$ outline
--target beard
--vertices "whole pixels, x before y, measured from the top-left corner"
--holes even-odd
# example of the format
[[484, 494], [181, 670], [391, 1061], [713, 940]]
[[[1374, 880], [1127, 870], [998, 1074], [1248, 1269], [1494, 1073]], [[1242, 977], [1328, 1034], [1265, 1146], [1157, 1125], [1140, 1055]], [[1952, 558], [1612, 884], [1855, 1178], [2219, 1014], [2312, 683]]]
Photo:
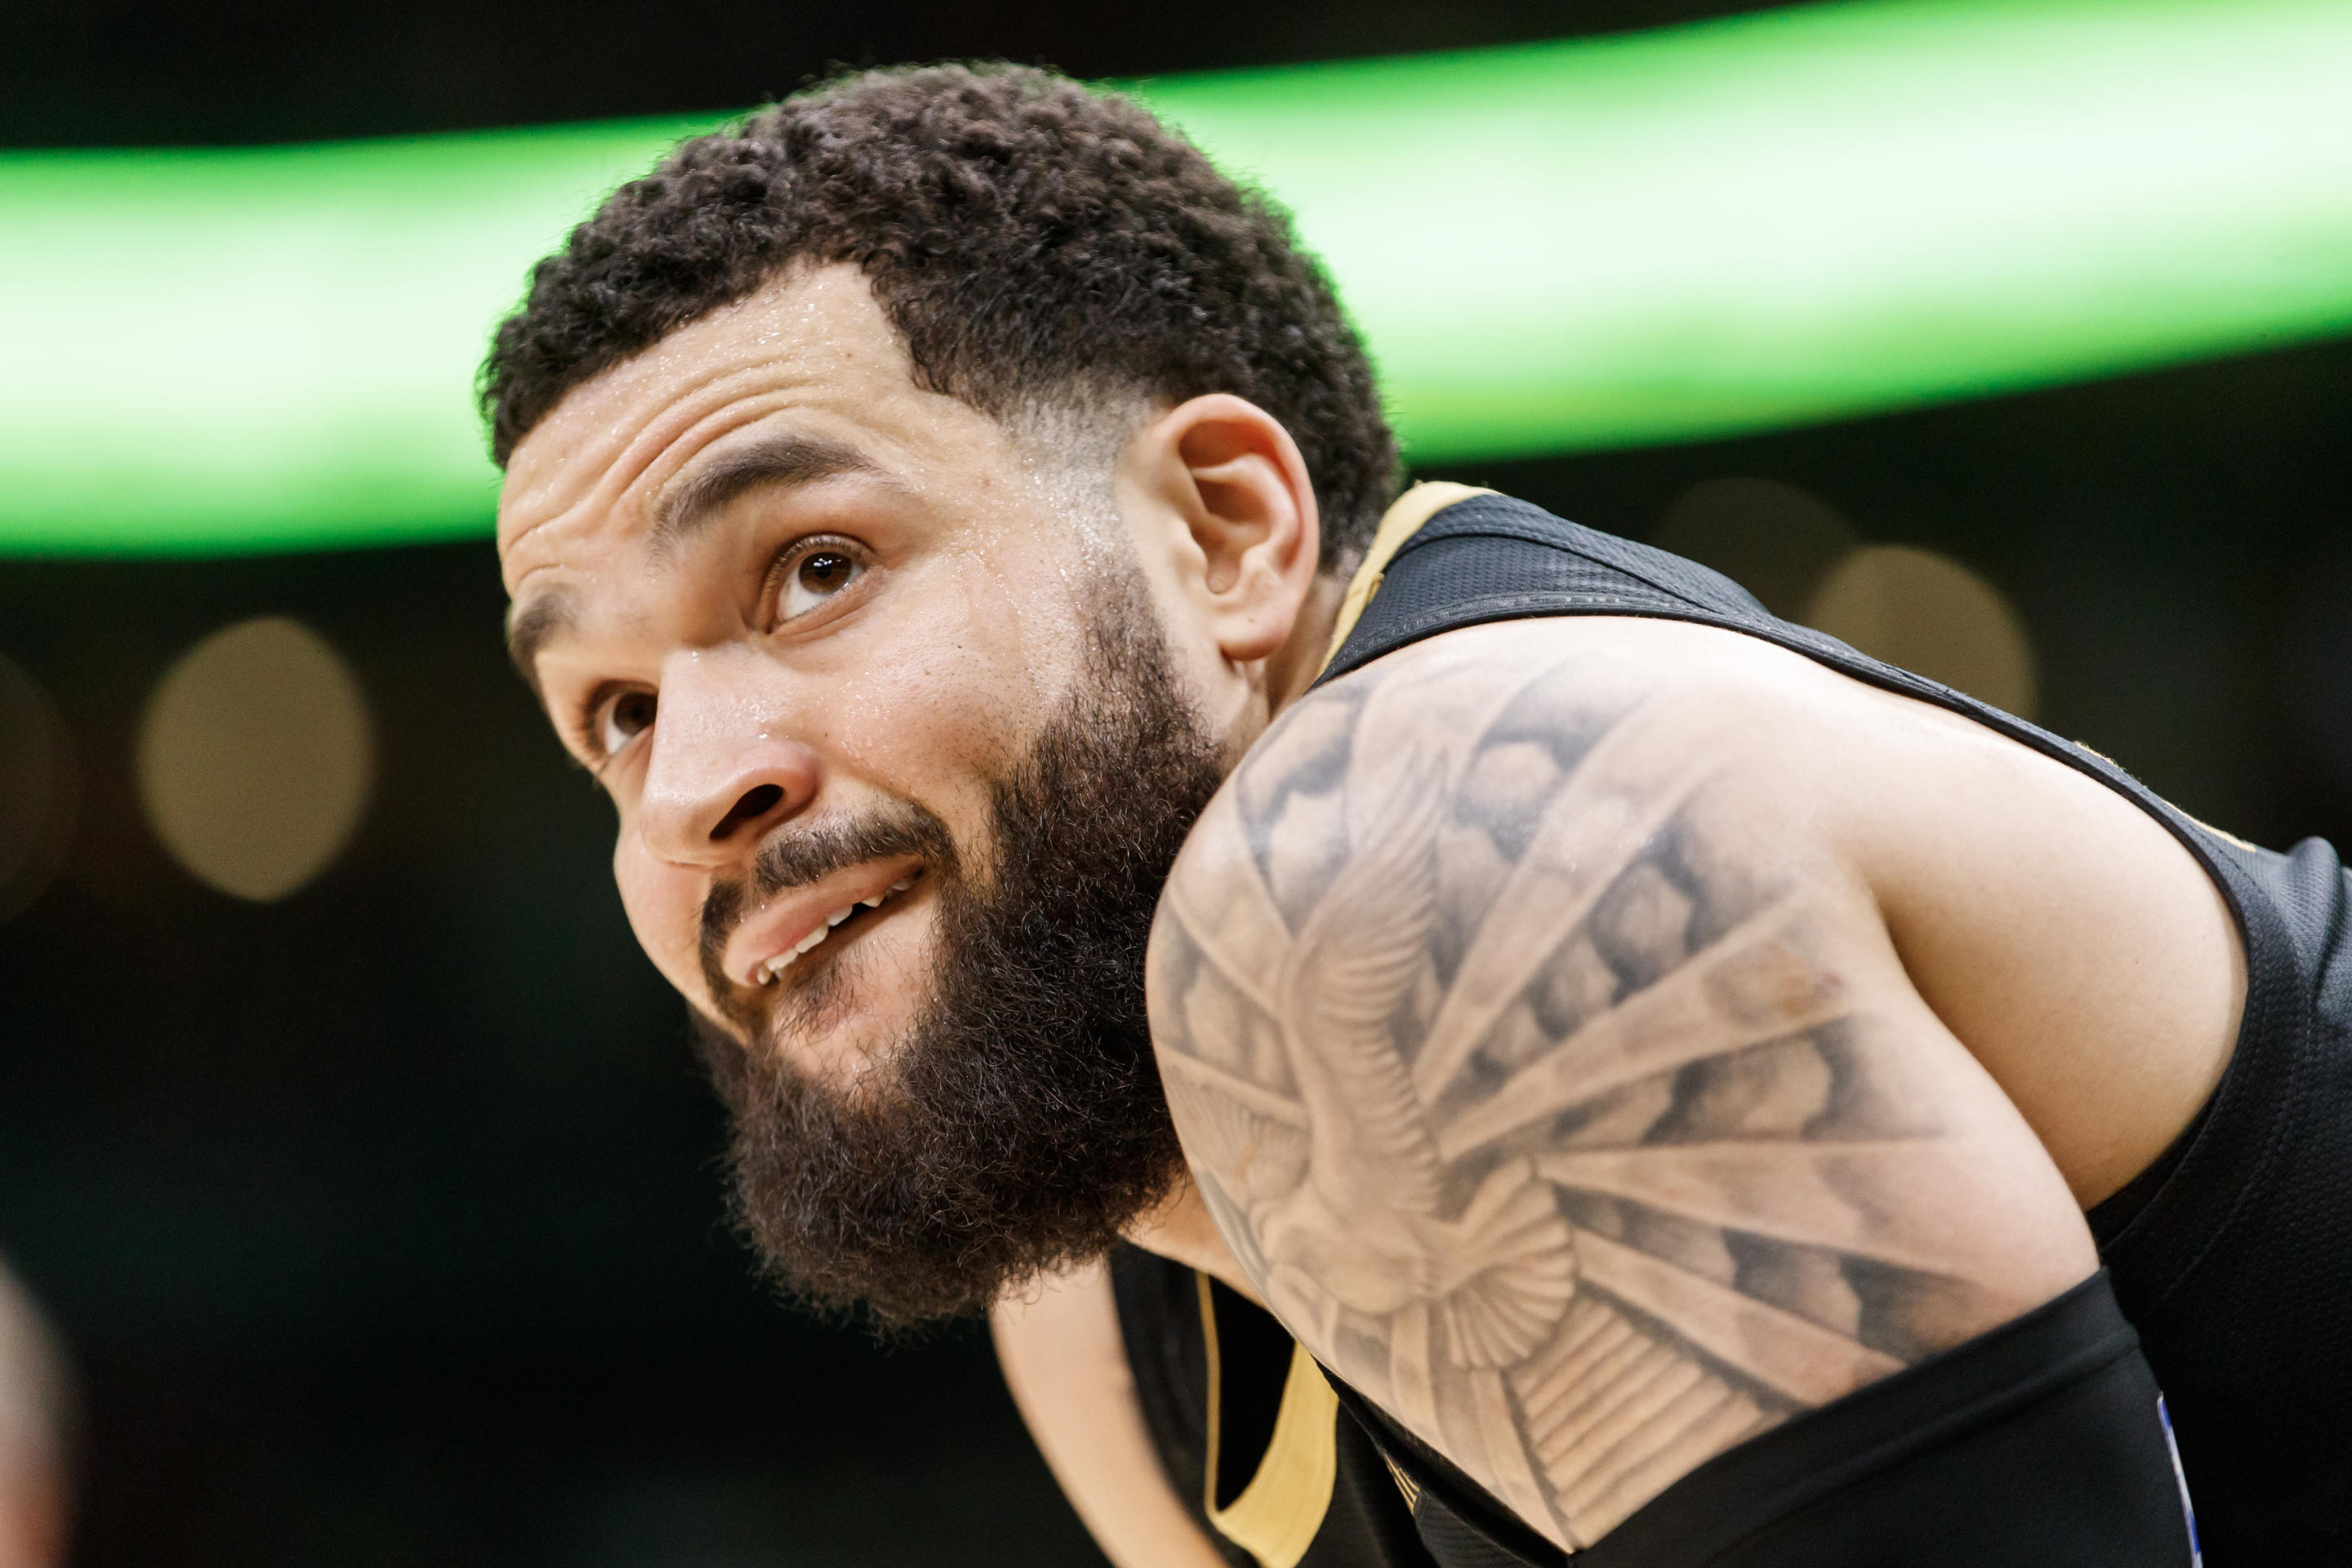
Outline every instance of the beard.
[[[985, 879], [967, 868], [943, 823], [918, 805], [775, 843], [754, 872], [761, 895], [869, 859], [916, 853], [936, 880], [938, 960], [929, 994], [906, 1035], [845, 1087], [817, 1080], [779, 1047], [782, 1028], [821, 1029], [837, 989], [857, 984], [852, 949], [761, 1014], [739, 1002], [721, 1002], [751, 1046], [694, 1012], [695, 1037], [730, 1116], [733, 1211], [768, 1276], [788, 1292], [826, 1309], [863, 1308], [885, 1328], [984, 1310], [1000, 1294], [1043, 1273], [1099, 1256], [1171, 1186], [1182, 1161], [1150, 1042], [1143, 966], [1153, 911], [1171, 865], [1223, 774], [1216, 745], [1181, 691], [1150, 600], [1132, 578], [1107, 585], [1087, 626], [1091, 670], [993, 792]], [[732, 994], [714, 960], [748, 895], [735, 887], [715, 889], [704, 915], [704, 948], [715, 998]]]

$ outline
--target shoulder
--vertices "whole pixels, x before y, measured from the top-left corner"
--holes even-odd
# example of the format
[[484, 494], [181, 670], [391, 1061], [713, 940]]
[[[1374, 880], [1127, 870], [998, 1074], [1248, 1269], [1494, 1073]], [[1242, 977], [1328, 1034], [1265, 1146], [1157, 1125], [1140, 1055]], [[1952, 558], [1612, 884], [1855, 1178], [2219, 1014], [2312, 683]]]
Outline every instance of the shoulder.
[[1533, 622], [1432, 639], [1312, 693], [1265, 735], [1206, 812], [1162, 900], [1149, 963], [1152, 1029], [1172, 1112], [1203, 1198], [1270, 1307], [1317, 1356], [1561, 1545], [1585, 1545], [1713, 1453], [2046, 1300], [2093, 1267], [2079, 1215], [2030, 1130], [1910, 984], [1869, 882], [1822, 802], [1869, 704], [1753, 639], [1673, 626]]
[[[1641, 986], [1735, 931], [1777, 933], [1753, 952], [1807, 951], [1784, 984], [1844, 984], [1893, 965], [1866, 887], [1824, 830], [1813, 780], [1823, 696], [1767, 645], [1704, 628], [1619, 621], [1532, 621], [1459, 631], [1401, 651], [1311, 693], [1281, 715], [1210, 804], [1172, 870], [1154, 930], [1149, 973], [1153, 1026], [1180, 1117], [1203, 1104], [1181, 1085], [1229, 1067], [1239, 1082], [1296, 1085], [1290, 1060], [1302, 1028], [1343, 1019], [1378, 1033], [1409, 1009], [1413, 1034], [1442, 1033], [1444, 1047], [1415, 1049], [1423, 1093], [1477, 1058], [1513, 1066], [1540, 1049], [1535, 1038], [1499, 1040], [1540, 1020], [1554, 1032], [1583, 1010], [1571, 992], [1611, 997]], [[1526, 988], [1541, 981], [1547, 1000], [1529, 1013]]]
[[[1462, 629], [1412, 646], [1315, 690], [1286, 710], [1245, 756], [1177, 865], [1180, 883], [1238, 871], [1232, 858], [1246, 854], [1258, 873], [1286, 889], [1297, 884], [1307, 862], [1328, 857], [1349, 819], [1417, 788], [1444, 794], [1451, 827], [1477, 825], [1504, 841], [1551, 807], [1553, 792], [1574, 780], [1579, 793], [1626, 808], [1639, 796], [1645, 809], [1609, 819], [1626, 833], [1704, 792], [1722, 799], [1730, 782], [1746, 814], [1771, 821], [1780, 846], [1822, 826], [1818, 781], [1837, 752], [1853, 752], [1869, 722], [1869, 694], [1797, 655], [1731, 632], [1671, 622], [1582, 617], [1512, 622]], [[1468, 844], [1454, 843], [1448, 851], [1477, 858]]]
[[[2167, 1148], [2210, 1093], [2233, 1048], [2245, 996], [2245, 956], [2234, 917], [2205, 868], [2158, 818], [2114, 788], [1965, 716], [1876, 688], [1760, 639], [1714, 627], [1628, 617], [1561, 617], [1465, 628], [1410, 647], [1307, 695], [1262, 736], [1205, 816], [1173, 872], [1169, 904], [1223, 909], [1255, 883], [1293, 912], [1314, 900], [1323, 871], [1348, 858], [1349, 833], [1415, 774], [1444, 780], [1440, 862], [1450, 896], [1488, 879], [1540, 817], [1573, 813], [1587, 841], [1652, 833], [1650, 862], [1663, 879], [1677, 850], [1705, 857], [1712, 887], [1802, 884], [1816, 902], [1841, 889], [1867, 906], [1840, 928], [1851, 951], [1880, 948], [2027, 1119], [2084, 1207], [2110, 1194]], [[1659, 879], [1643, 872], [1614, 895], [1627, 900]], [[1522, 875], [1507, 899], [1544, 896]]]
[[1515, 837], [1545, 814], [1575, 813], [1590, 843], [1648, 834], [1661, 876], [1677, 852], [1703, 857], [1713, 886], [1803, 885], [1816, 904], [1841, 889], [1858, 901], [1843, 940], [1856, 955], [1875, 943], [2023, 1114], [2084, 1207], [2115, 1192], [2166, 1148], [2211, 1092], [2234, 1045], [2246, 987], [2242, 936], [2207, 870], [2158, 817], [2105, 783], [1963, 715], [1865, 684], [1793, 652], [1729, 630], [1658, 620], [1572, 616], [1466, 628], [1407, 648], [1307, 695], [1261, 738], [1200, 826], [1171, 881], [1178, 894], [1213, 903], [1254, 876], [1280, 889], [1307, 886], [1302, 865], [1333, 863], [1350, 820], [1375, 810], [1416, 768], [1446, 780], [1441, 860], [1451, 888], [1487, 874], [1486, 847], [1509, 859]]

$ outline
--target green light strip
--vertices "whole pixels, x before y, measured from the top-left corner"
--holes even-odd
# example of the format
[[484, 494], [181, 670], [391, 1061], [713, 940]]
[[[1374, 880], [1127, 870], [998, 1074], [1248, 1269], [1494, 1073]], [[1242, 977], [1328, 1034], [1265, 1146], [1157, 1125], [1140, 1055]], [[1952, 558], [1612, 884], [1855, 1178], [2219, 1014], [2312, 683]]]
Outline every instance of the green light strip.
[[[1706, 437], [2041, 385], [2352, 331], [2352, 8], [2339, 0], [1886, 0], [1794, 9], [1597, 41], [1158, 80], [1144, 94], [1232, 168], [1255, 174], [1293, 207], [1370, 340], [1412, 456], [1425, 463]], [[0, 552], [196, 554], [479, 534], [496, 489], [467, 395], [486, 333], [534, 260], [608, 187], [705, 122], [657, 121], [262, 151], [7, 154], [0, 175]]]

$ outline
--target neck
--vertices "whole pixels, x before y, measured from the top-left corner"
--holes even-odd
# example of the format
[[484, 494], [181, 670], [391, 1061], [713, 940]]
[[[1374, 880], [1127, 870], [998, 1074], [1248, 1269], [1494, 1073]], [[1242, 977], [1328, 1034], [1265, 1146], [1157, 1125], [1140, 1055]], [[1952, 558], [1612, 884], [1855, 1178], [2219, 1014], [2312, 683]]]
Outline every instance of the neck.
[[1348, 584], [1345, 579], [1320, 573], [1315, 579], [1288, 638], [1267, 661], [1265, 674], [1269, 721], [1301, 697], [1322, 671]]
[[1129, 1226], [1124, 1235], [1130, 1243], [1175, 1262], [1204, 1272], [1251, 1301], [1263, 1307], [1263, 1301], [1217, 1227], [1190, 1173], [1181, 1175], [1166, 1197]]
[[1358, 569], [1348, 578], [1324, 573], [1317, 574], [1288, 637], [1265, 665], [1266, 717], [1269, 721], [1305, 694], [1325, 668], [1342, 614], [1349, 615], [1350, 627], [1379, 585], [1386, 567], [1401, 547], [1432, 517], [1449, 507], [1495, 491], [1449, 481], [1423, 481], [1412, 486], [1387, 509]]
[[[1127, 1227], [1126, 1237], [1133, 1245], [1209, 1275], [1255, 1304], [1265, 1304], [1219, 1230], [1189, 1172], [1181, 1175], [1163, 1201]], [[1349, 583], [1329, 574], [1318, 574], [1289, 635], [1265, 667], [1268, 721], [1303, 696], [1324, 668]], [[1263, 729], [1260, 725], [1250, 731], [1250, 741]]]

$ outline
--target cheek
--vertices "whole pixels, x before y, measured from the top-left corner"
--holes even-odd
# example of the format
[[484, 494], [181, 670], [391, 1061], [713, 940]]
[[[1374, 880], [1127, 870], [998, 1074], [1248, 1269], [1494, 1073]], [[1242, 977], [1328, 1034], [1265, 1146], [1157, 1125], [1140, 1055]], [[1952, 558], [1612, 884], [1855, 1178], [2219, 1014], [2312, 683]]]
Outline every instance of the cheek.
[[860, 775], [952, 815], [972, 803], [955, 798], [969, 793], [984, 796], [984, 786], [1019, 756], [1070, 676], [1078, 633], [1033, 611], [1020, 614], [988, 591], [994, 585], [982, 579], [952, 582], [913, 611], [896, 619], [855, 676], [829, 693], [824, 722], [829, 750]]
[[614, 866], [615, 879], [628, 921], [640, 945], [676, 990], [708, 1009], [709, 1003], [698, 957], [699, 919], [703, 892], [701, 877], [652, 855], [625, 824], [614, 848]]

